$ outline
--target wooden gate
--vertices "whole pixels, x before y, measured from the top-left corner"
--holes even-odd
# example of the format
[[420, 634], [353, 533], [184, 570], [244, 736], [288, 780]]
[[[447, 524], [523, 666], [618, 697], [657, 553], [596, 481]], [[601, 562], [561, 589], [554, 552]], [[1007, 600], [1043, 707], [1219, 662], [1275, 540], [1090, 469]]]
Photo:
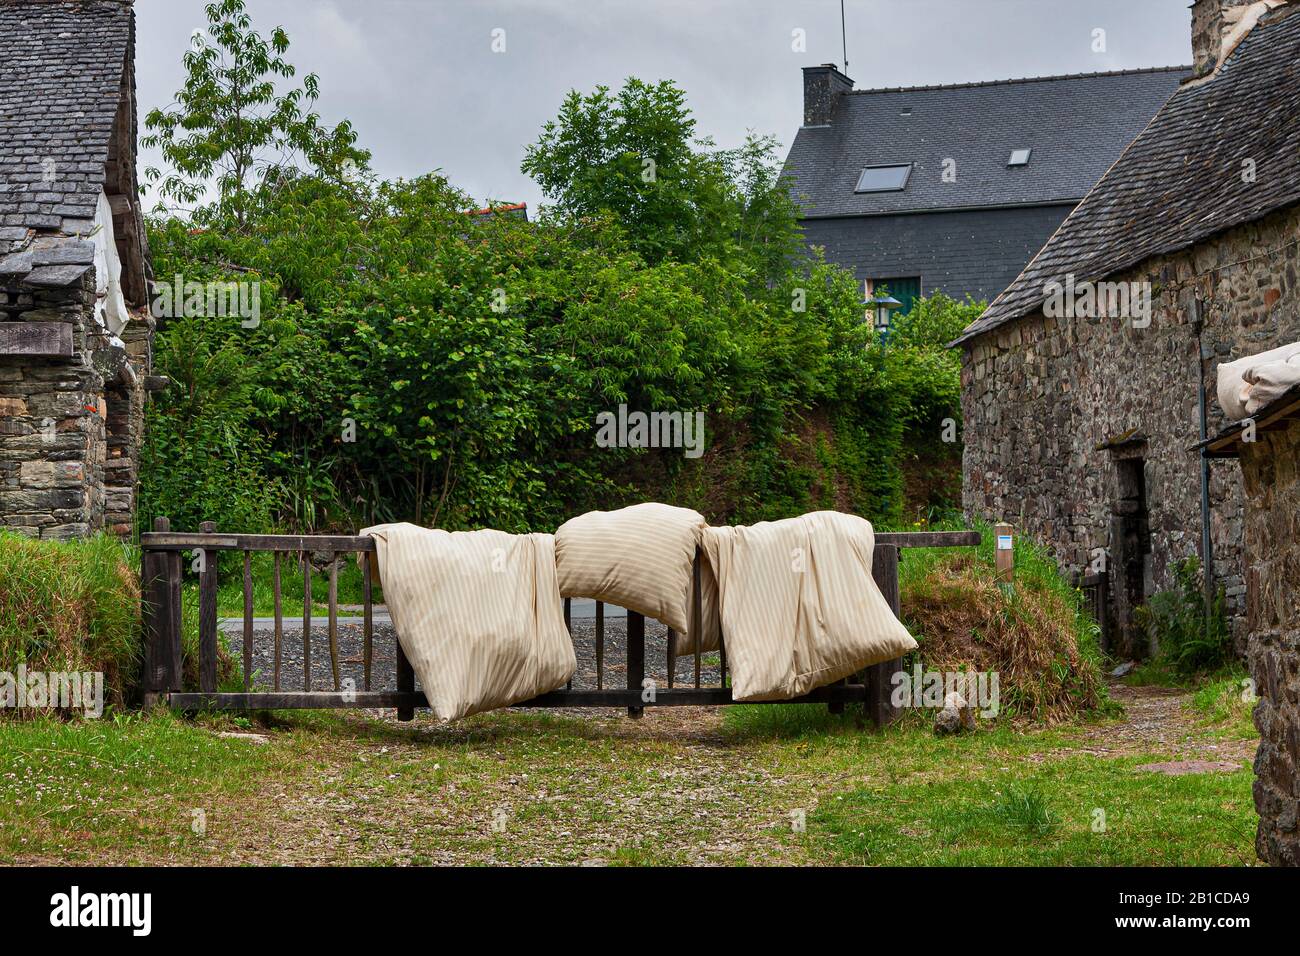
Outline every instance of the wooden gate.
[[[168, 518], [158, 518], [153, 532], [141, 533], [143, 618], [146, 649], [144, 684], [146, 706], [163, 704], [180, 711], [315, 708], [395, 708], [399, 720], [412, 720], [416, 707], [428, 707], [424, 693], [415, 689], [415, 674], [396, 640], [395, 689], [373, 690], [374, 624], [370, 559], [362, 560], [364, 601], [362, 613], [363, 671], [362, 688], [344, 688], [340, 679], [338, 633], [338, 558], [375, 552], [374, 539], [361, 536], [314, 535], [310, 536], [221, 534], [207, 521], [199, 533], [171, 532]], [[597, 687], [559, 689], [514, 706], [521, 707], [626, 707], [631, 716], [640, 716], [646, 707], [732, 704], [724, 646], [719, 649], [719, 683], [703, 686], [700, 653], [695, 653], [694, 686], [680, 687], [675, 682], [675, 639], [671, 629], [668, 635], [668, 688], [659, 688], [647, 699], [643, 693], [645, 662], [645, 618], [628, 610], [625, 687], [604, 687], [604, 604], [596, 603]], [[281, 659], [286, 640], [279, 569], [289, 561], [305, 561], [316, 552], [330, 553], [325, 639], [331, 663], [332, 687], [322, 690], [312, 688], [313, 604], [311, 573], [304, 573], [302, 634], [303, 690], [281, 690]], [[218, 692], [218, 565], [215, 555], [223, 551], [243, 552], [243, 691]], [[842, 682], [817, 689], [790, 702], [824, 703], [837, 711], [847, 703], [862, 703], [871, 722], [884, 727], [897, 715], [890, 702], [893, 674], [901, 669], [902, 660], [880, 663]], [[978, 531], [876, 534], [872, 576], [896, 615], [899, 611], [898, 565], [900, 548], [974, 546], [981, 542]], [[273, 664], [270, 689], [252, 686], [255, 628], [251, 555], [256, 552], [273, 553]], [[198, 692], [186, 692], [182, 686], [182, 552], [202, 553], [199, 589]], [[698, 597], [691, 612], [698, 621]], [[565, 601], [566, 625], [571, 602]], [[698, 595], [699, 555], [695, 575]]]
[[1099, 642], [1102, 650], [1109, 652], [1112, 644], [1109, 584], [1109, 575], [1105, 571], [1087, 575], [1076, 575], [1075, 586], [1081, 590], [1085, 608], [1099, 625]]

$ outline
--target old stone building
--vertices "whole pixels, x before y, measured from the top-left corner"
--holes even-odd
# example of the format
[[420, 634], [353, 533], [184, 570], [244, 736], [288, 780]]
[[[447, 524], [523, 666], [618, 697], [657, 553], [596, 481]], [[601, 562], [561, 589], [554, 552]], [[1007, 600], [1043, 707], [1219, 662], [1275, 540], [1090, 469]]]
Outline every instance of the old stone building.
[[0, 355], [0, 528], [39, 537], [68, 538], [105, 528], [124, 535], [131, 530], [146, 390], [157, 382], [150, 377], [153, 323], [148, 304], [148, 266], [135, 169], [137, 114], [134, 79], [134, 14], [129, 0], [0, 0]]
[[1049, 546], [1063, 565], [1080, 572], [1105, 562], [1118, 651], [1138, 655], [1148, 650], [1131, 611], [1152, 593], [1172, 586], [1171, 564], [1190, 555], [1202, 555], [1228, 594], [1239, 644], [1244, 648], [1249, 539], [1243, 544], [1244, 495], [1239, 470], [1231, 463], [1202, 460], [1188, 450], [1227, 424], [1213, 399], [1218, 364], [1300, 339], [1300, 3], [1197, 0], [1193, 8], [1194, 76], [1183, 84], [1013, 283], [958, 340], [963, 351], [964, 503], [970, 516], [1010, 520]]
[[1258, 700], [1253, 716], [1261, 736], [1255, 762], [1254, 798], [1260, 817], [1256, 842], [1259, 857], [1275, 865], [1300, 866], [1300, 387], [1295, 387], [1246, 421], [1225, 430], [1207, 443], [1206, 453], [1218, 458], [1239, 459], [1245, 494], [1245, 552], [1248, 558], [1246, 618], [1249, 635], [1249, 665]]

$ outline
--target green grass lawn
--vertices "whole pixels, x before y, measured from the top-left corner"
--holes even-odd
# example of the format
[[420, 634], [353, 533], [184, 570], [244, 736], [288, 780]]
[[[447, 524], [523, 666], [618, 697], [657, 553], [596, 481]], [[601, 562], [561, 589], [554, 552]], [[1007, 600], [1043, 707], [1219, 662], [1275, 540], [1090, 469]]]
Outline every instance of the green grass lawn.
[[[1052, 728], [999, 727], [963, 737], [936, 738], [916, 714], [881, 735], [812, 705], [651, 710], [644, 719], [523, 712], [492, 713], [443, 727], [425, 718], [404, 725], [358, 713], [274, 715], [267, 724], [158, 715], [87, 721], [0, 722], [0, 858], [19, 862], [392, 864], [396, 863], [855, 864], [1245, 865], [1253, 862], [1252, 733], [1235, 698], [1210, 693], [1163, 699], [1171, 726], [1158, 742], [1142, 738], [1125, 719]], [[1240, 763], [1237, 772], [1169, 776], [1138, 769], [1140, 765], [1189, 756]], [[219, 732], [263, 734], [264, 743]]]
[[[1244, 761], [1239, 772], [1170, 777], [1134, 769], [1149, 760], [1142, 756], [1099, 761], [1089, 757], [1075, 757], [1025, 765], [1014, 744], [1003, 751], [1004, 764], [990, 768], [981, 761], [959, 777], [932, 779], [917, 770], [894, 782], [855, 787], [825, 803], [809, 823], [809, 832], [836, 861], [846, 863], [920, 865], [1181, 865], [1211, 866], [1252, 863], [1255, 817], [1251, 794], [1252, 775]], [[926, 758], [949, 759], [960, 765], [968, 755], [925, 753]]]

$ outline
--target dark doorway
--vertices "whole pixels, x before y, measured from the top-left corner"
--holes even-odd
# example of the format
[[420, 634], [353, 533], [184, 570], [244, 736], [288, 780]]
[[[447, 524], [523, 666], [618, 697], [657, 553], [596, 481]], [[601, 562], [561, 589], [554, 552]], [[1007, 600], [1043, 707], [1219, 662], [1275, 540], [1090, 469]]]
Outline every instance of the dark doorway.
[[1110, 537], [1112, 595], [1115, 606], [1114, 626], [1116, 655], [1123, 658], [1137, 659], [1149, 656], [1149, 637], [1136, 621], [1135, 609], [1146, 602], [1147, 568], [1151, 551], [1151, 543], [1144, 458], [1131, 453], [1115, 455], [1116, 475], [1115, 495], [1112, 501]]

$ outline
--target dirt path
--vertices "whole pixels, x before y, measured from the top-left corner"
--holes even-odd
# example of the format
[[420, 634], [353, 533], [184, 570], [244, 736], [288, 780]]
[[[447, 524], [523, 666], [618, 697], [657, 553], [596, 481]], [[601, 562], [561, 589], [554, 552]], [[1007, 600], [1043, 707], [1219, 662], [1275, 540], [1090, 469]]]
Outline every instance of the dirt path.
[[1154, 686], [1131, 686], [1118, 682], [1109, 682], [1110, 696], [1124, 708], [1123, 720], [1083, 729], [1081, 746], [1052, 751], [1051, 756], [1078, 753], [1117, 757], [1166, 750], [1178, 760], [1232, 761], [1253, 760], [1258, 741], [1234, 739], [1213, 739], [1197, 726], [1196, 717], [1189, 707], [1192, 694], [1183, 689]]
[[[834, 774], [784, 770], [767, 743], [739, 740], [725, 731], [719, 708], [660, 709], [635, 722], [616, 710], [554, 712], [538, 719], [582, 717], [545, 737], [536, 726], [509, 720], [485, 726], [385, 723], [315, 738], [320, 775], [310, 789], [276, 788], [245, 810], [219, 844], [218, 861], [250, 863], [531, 864], [604, 865], [613, 862], [664, 862], [698, 864], [817, 862], [807, 841], [791, 835], [790, 814], [808, 807], [856, 775], [849, 766]], [[1254, 741], [1216, 738], [1197, 725], [1185, 691], [1114, 684], [1110, 693], [1126, 709], [1122, 720], [1072, 729], [1073, 745], [1028, 755], [1030, 764], [1083, 754], [1104, 758], [1152, 754], [1157, 759], [1204, 761], [1193, 773], [1252, 759]], [[563, 747], [570, 757], [556, 760], [555, 747]], [[794, 738], [777, 746], [804, 747]]]
[[[319, 784], [307, 792], [279, 786], [257, 801], [258, 810], [226, 818], [234, 830], [212, 842], [223, 844], [215, 862], [254, 864], [340, 864], [360, 861], [390, 864], [539, 864], [606, 865], [612, 862], [665, 862], [700, 865], [808, 862], [803, 842], [790, 840], [790, 811], [807, 803], [807, 781], [787, 780], [755, 762], [750, 750], [727, 742], [717, 709], [673, 707], [636, 722], [615, 711], [585, 711], [580, 746], [586, 751], [568, 765], [524, 759], [517, 749], [528, 728], [501, 731], [500, 739], [430, 723], [401, 730], [405, 739], [342, 738], [321, 757]], [[429, 776], [427, 788], [404, 779], [411, 771]], [[431, 755], [449, 746], [460, 752], [450, 757]], [[357, 773], [361, 760], [375, 769]], [[393, 775], [405, 781], [398, 787], [388, 783]]]

